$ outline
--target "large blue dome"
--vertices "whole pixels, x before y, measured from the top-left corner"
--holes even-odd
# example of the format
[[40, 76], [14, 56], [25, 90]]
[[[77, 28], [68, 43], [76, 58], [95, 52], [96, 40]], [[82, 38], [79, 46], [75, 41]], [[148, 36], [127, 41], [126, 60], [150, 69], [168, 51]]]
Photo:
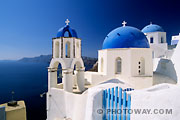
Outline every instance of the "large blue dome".
[[160, 26], [155, 24], [151, 24], [146, 26], [142, 29], [143, 34], [144, 33], [155, 32], [164, 32], [163, 28]]
[[127, 26], [123, 27], [119, 27], [110, 32], [106, 37], [103, 43], [103, 45], [102, 49], [106, 49], [119, 48], [149, 48], [149, 44], [147, 39], [145, 35], [138, 29], [133, 27]]
[[74, 37], [78, 38], [76, 31], [73, 29], [71, 29], [69, 25], [65, 25], [65, 26], [59, 29], [57, 35], [57, 37], [65, 37], [65, 32], [69, 32], [68, 33], [69, 36], [67, 37]]

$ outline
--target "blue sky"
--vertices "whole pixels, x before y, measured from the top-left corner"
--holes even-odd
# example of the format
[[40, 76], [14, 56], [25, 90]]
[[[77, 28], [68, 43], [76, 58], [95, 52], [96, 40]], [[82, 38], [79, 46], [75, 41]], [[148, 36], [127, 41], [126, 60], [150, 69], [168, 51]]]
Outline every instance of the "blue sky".
[[68, 18], [71, 22], [70, 21], [70, 26], [75, 29], [78, 35], [82, 40], [82, 44], [83, 56], [97, 57], [97, 50], [101, 49], [103, 41], [106, 35], [112, 30], [122, 25], [122, 21], [125, 20], [129, 23], [127, 25], [136, 27], [140, 29], [152, 22], [161, 26], [162, 26], [167, 33], [168, 40], [170, 40], [171, 36], [180, 33], [180, 18], [179, 14], [180, 12], [178, 0], [173, 0], [169, 1], [163, 0], [0, 0], [0, 60], [7, 59], [19, 59], [23, 57], [30, 57], [37, 56], [43, 54], [52, 54], [52, 38], [56, 36], [58, 29], [65, 25], [64, 21]]

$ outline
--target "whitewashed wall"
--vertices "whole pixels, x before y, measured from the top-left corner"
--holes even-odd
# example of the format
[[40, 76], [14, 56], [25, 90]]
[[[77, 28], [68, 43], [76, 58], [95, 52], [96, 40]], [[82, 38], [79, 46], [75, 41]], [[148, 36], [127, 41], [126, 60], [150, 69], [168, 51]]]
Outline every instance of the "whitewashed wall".
[[180, 54], [179, 56], [180, 52], [180, 45], [178, 42], [178, 44], [171, 59], [174, 65], [175, 71], [176, 69], [177, 81], [179, 85], [180, 83], [179, 79], [180, 77]]
[[47, 118], [48, 120], [52, 120], [59, 119], [57, 120], [61, 119], [59, 120], [66, 118], [71, 118], [73, 120], [84, 120], [85, 116], [86, 104], [87, 98], [86, 94], [81, 95], [77, 94], [70, 93], [65, 91], [61, 89], [53, 88], [51, 88], [51, 92], [47, 94], [49, 94], [49, 95], [47, 111], [48, 111]]
[[[140, 90], [132, 92], [131, 97], [131, 108], [132, 110], [139, 109], [142, 111], [145, 109], [151, 109], [150, 114], [147, 114], [147, 112], [144, 112], [144, 115], [141, 111], [141, 114], [135, 114], [135, 112], [134, 111], [132, 115], [131, 113], [131, 120], [179, 120], [180, 116], [180, 105], [179, 101], [180, 97], [180, 86], [178, 85], [164, 84], [160, 84], [144, 90]], [[165, 110], [166, 109], [172, 109], [172, 114], [154, 114], [154, 109], [160, 110], [161, 109]]]

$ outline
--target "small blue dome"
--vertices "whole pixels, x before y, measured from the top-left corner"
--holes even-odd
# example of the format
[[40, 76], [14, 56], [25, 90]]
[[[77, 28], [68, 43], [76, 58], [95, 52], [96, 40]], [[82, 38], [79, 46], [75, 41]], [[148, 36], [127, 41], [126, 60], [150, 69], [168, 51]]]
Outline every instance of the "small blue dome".
[[69, 25], [65, 25], [65, 26], [59, 29], [57, 35], [57, 37], [66, 37], [64, 36], [66, 31], [67, 32], [68, 32], [69, 37], [74, 37], [78, 38], [76, 31], [73, 29], [71, 29]]
[[155, 32], [164, 32], [164, 31], [161, 26], [155, 24], [151, 24], [146, 26], [142, 29], [143, 34], [144, 33]]
[[147, 39], [145, 35], [138, 29], [133, 27], [127, 26], [123, 27], [119, 27], [110, 32], [106, 37], [103, 43], [103, 45], [102, 49], [106, 49], [119, 48], [149, 48], [149, 44]]

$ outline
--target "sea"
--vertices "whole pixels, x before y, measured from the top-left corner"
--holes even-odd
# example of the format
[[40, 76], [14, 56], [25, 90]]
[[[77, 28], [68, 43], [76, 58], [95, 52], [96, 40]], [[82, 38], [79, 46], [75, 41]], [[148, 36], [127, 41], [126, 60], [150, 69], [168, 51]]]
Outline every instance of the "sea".
[[[18, 101], [19, 100], [24, 100], [26, 105], [27, 119], [28, 120], [46, 120], [46, 95], [40, 97], [40, 94], [46, 93], [47, 92], [48, 80], [48, 75], [47, 70], [48, 64], [46, 63], [26, 63], [14, 61], [1, 61], [0, 64], [0, 104], [2, 104], [12, 100], [13, 99]], [[13, 90], [14, 94], [11, 94]]]
[[[48, 72], [47, 68], [49, 65], [49, 63], [35, 63], [37, 62], [32, 63], [28, 62], [10, 61], [0, 61], [0, 104], [7, 103], [7, 102], [12, 100], [12, 99], [17, 101], [22, 100], [26, 101], [25, 102], [27, 115], [27, 120], [46, 120], [46, 95], [42, 96], [40, 95], [47, 92], [48, 90]], [[91, 64], [90, 66], [86, 66], [86, 69], [90, 69], [92, 66]], [[14, 92], [14, 94], [11, 93]]]

